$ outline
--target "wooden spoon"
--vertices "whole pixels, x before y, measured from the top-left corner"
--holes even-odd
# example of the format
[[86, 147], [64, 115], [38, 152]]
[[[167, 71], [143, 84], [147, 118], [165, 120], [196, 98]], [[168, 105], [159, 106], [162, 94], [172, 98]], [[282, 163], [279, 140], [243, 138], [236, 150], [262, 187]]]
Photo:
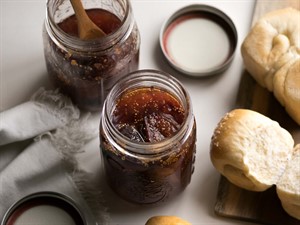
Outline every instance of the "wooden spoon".
[[81, 0], [70, 0], [73, 8], [75, 12], [76, 17], [78, 21], [78, 24], [79, 38], [83, 40], [88, 40], [100, 38], [105, 36], [106, 35], [103, 30], [102, 30], [95, 24], [94, 24], [88, 16], [81, 2]]

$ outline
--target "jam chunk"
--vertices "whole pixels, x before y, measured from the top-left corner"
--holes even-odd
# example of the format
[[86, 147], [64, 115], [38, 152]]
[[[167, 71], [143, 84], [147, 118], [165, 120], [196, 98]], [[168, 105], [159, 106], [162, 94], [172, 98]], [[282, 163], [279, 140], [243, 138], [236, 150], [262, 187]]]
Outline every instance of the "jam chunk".
[[125, 136], [131, 140], [139, 142], [156, 142], [161, 141], [172, 136], [177, 132], [184, 120], [185, 116], [184, 108], [176, 98], [166, 91], [153, 87], [140, 88], [127, 91], [120, 96], [113, 111], [112, 118], [113, 123], [118, 130]]

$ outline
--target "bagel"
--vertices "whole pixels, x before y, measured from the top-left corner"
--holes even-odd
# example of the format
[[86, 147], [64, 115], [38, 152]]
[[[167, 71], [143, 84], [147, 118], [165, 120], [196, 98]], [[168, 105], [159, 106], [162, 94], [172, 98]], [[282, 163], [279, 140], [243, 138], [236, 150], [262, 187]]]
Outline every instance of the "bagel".
[[300, 11], [292, 8], [286, 8], [273, 11], [263, 16], [252, 28], [244, 40], [241, 47], [241, 52], [244, 63], [246, 69], [257, 82], [258, 84], [272, 92], [277, 99], [286, 110], [289, 115], [300, 125]]

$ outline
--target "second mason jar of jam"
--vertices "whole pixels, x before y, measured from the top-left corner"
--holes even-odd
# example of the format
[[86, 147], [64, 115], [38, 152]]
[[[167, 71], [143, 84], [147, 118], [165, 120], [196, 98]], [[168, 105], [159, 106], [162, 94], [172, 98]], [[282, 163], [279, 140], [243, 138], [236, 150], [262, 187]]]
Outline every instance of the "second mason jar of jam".
[[141, 204], [150, 204], [163, 202], [183, 191], [190, 182], [194, 168], [196, 136], [196, 126], [189, 95], [179, 81], [166, 73], [154, 70], [138, 70], [121, 79], [112, 89], [104, 103], [100, 125], [100, 145], [107, 182], [115, 192], [128, 201]]
[[91, 111], [96, 111], [100, 110], [107, 94], [116, 81], [128, 73], [138, 69], [140, 40], [139, 32], [134, 19], [131, 6], [129, 0], [120, 0], [116, 1], [112, 0], [81, 0], [86, 11], [91, 20], [107, 34], [103, 37], [91, 40], [81, 40], [78, 36], [77, 20], [69, 0], [48, 0], [43, 36], [44, 42], [44, 51], [47, 68], [50, 79], [56, 88], [57, 87], [64, 93], [71, 97], [74, 103], [83, 109]]

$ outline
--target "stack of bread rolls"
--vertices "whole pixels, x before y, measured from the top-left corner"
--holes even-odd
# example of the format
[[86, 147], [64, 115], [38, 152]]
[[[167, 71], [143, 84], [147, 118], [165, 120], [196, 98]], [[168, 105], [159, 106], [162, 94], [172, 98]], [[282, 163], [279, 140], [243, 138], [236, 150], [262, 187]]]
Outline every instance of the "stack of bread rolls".
[[290, 133], [279, 125], [277, 122], [257, 112], [247, 109], [235, 109], [225, 115], [218, 124], [214, 131], [211, 142], [210, 155], [214, 167], [232, 183], [247, 190], [254, 191], [263, 191], [276, 184], [278, 195], [286, 212], [292, 216], [300, 220], [300, 144], [294, 148], [294, 141]]
[[[300, 145], [295, 145], [293, 138], [289, 132], [283, 128], [275, 121], [255, 111], [244, 109], [236, 109], [226, 114], [218, 124], [212, 137], [210, 154], [212, 162], [216, 169], [232, 183], [242, 188], [252, 191], [263, 191], [276, 184], [277, 195], [281, 201], [283, 209], [291, 216], [300, 220]], [[245, 67], [258, 84], [272, 92], [276, 98], [285, 108], [287, 112], [296, 123], [300, 126], [300, 11], [292, 8], [285, 8], [268, 13], [261, 18], [252, 28], [242, 44], [241, 51]]]
[[277, 99], [285, 108], [288, 114], [300, 125], [300, 11], [293, 8], [285, 8], [268, 13], [264, 16], [254, 25], [245, 39], [241, 47], [241, 51], [244, 63], [247, 70], [257, 82], [257, 83], [271, 91]]

